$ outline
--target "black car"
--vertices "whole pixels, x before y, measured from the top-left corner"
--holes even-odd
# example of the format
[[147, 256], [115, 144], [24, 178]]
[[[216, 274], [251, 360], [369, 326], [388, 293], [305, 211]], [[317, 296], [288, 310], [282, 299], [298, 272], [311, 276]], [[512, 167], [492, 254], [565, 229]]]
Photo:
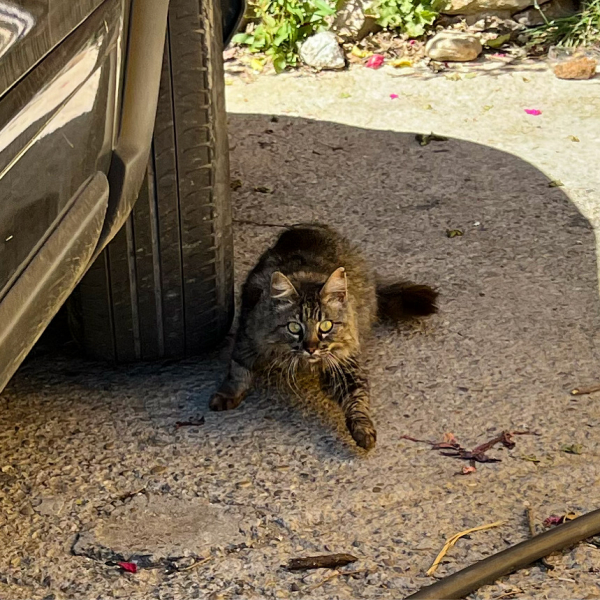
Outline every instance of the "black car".
[[222, 58], [223, 41], [231, 37], [244, 10], [241, 0], [119, 0], [8, 0], [0, 2], [0, 385], [2, 389], [62, 305], [66, 303], [73, 334], [91, 356], [117, 361], [141, 360], [189, 355], [211, 347], [223, 337], [230, 325], [233, 311], [232, 246], [227, 139]]

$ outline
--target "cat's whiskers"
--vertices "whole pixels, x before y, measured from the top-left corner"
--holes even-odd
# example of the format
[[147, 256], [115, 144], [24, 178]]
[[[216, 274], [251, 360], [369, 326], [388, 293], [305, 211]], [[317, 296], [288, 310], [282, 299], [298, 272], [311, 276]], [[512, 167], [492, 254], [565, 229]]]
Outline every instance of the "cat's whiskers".
[[300, 398], [301, 396], [300, 390], [297, 384], [297, 377], [296, 379], [298, 365], [300, 360], [298, 356], [299, 355], [291, 354], [287, 365], [286, 374], [287, 382], [290, 389], [294, 394]]
[[328, 353], [324, 355], [326, 360], [327, 364], [330, 368], [330, 372], [332, 376], [334, 383], [334, 394], [338, 389], [342, 389], [346, 394], [348, 391], [347, 382], [342, 365], [335, 355]]

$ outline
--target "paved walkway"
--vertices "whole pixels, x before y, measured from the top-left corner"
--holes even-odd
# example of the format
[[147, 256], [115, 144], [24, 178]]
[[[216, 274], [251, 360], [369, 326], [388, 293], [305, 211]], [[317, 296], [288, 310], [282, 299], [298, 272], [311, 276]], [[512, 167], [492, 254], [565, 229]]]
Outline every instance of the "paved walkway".
[[[407, 277], [439, 286], [441, 313], [414, 330], [379, 328], [369, 346], [374, 415], [379, 431], [378, 447], [367, 456], [356, 451], [335, 408], [315, 399], [282, 399], [260, 392], [231, 413], [208, 413], [206, 404], [225, 368], [226, 349], [198, 361], [112, 370], [65, 352], [38, 356], [23, 367], [0, 398], [0, 592], [2, 600], [57, 598], [227, 599], [232, 598], [399, 599], [433, 580], [424, 574], [447, 537], [463, 529], [502, 520], [504, 525], [459, 541], [435, 574], [441, 577], [528, 537], [524, 508], [533, 507], [538, 523], [550, 515], [595, 509], [600, 495], [600, 396], [570, 397], [569, 389], [600, 380], [599, 307], [594, 232], [580, 212], [594, 218], [593, 201], [599, 198], [600, 99], [597, 82], [561, 82], [547, 72], [531, 71], [461, 80], [396, 78], [384, 71], [357, 70], [314, 77], [263, 77], [250, 86], [237, 82], [227, 88], [232, 146], [232, 176], [243, 184], [234, 194], [238, 281], [284, 224], [317, 219], [335, 226], [358, 242], [381, 275]], [[537, 565], [483, 589], [471, 598], [589, 598], [599, 596], [600, 549], [582, 544], [549, 560], [557, 567], [549, 573]], [[448, 431], [470, 448], [505, 430], [535, 429], [541, 435], [516, 437], [516, 448], [491, 450], [501, 462], [479, 465], [475, 474], [456, 475], [465, 464], [402, 438], [440, 439]], [[339, 572], [289, 573], [279, 567], [291, 557], [348, 551], [360, 559]], [[142, 567], [137, 574], [124, 573], [112, 562], [133, 555]], [[451, 139], [420, 146], [413, 134], [432, 131]], [[176, 428], [176, 422], [204, 416], [204, 425]], [[539, 117], [525, 114], [525, 107], [543, 110]], [[445, 231], [455, 229], [464, 235], [450, 238]]]

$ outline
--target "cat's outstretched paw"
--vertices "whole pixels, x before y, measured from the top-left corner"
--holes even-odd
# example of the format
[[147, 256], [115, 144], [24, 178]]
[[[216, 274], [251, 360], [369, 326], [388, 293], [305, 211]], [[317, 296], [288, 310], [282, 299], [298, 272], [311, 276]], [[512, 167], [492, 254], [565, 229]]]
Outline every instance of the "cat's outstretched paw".
[[371, 420], [364, 419], [357, 420], [347, 420], [347, 427], [356, 443], [360, 447], [370, 451], [375, 445], [377, 436], [375, 428]]
[[216, 392], [214, 396], [210, 399], [209, 406], [210, 410], [215, 411], [222, 411], [231, 410], [237, 408], [242, 401], [244, 396], [237, 397], [233, 397], [220, 392]]

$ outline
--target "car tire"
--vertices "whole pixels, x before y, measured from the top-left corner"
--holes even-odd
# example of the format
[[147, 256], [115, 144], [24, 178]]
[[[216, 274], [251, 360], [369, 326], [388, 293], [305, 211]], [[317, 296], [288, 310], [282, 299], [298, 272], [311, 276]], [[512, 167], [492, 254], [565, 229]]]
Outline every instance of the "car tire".
[[145, 181], [135, 206], [125, 225], [101, 253], [77, 287], [69, 313], [73, 334], [90, 356], [121, 362], [193, 355], [213, 348], [228, 333], [233, 315], [233, 262], [227, 129], [224, 99], [221, 14], [218, 0], [171, 0], [154, 136]]

